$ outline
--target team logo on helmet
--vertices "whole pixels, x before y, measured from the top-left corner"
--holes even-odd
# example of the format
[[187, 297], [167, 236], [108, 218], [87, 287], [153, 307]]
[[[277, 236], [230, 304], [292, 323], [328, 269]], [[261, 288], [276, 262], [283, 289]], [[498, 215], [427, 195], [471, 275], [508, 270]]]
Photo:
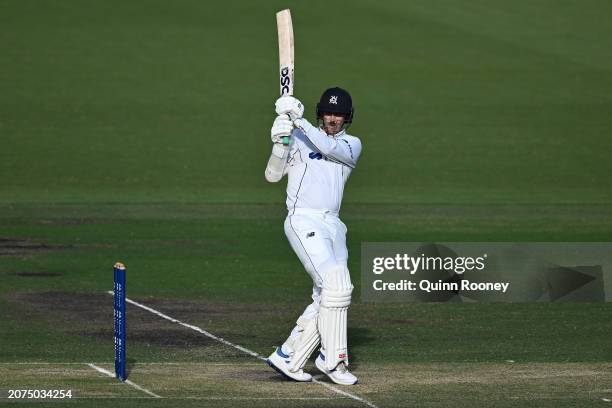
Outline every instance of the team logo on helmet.
[[319, 121], [323, 119], [323, 113], [338, 113], [343, 114], [345, 118], [343, 126], [345, 129], [349, 126], [353, 119], [354, 110], [352, 106], [352, 100], [350, 94], [344, 89], [337, 87], [333, 87], [324, 91], [320, 98], [319, 102], [316, 106], [316, 114]]

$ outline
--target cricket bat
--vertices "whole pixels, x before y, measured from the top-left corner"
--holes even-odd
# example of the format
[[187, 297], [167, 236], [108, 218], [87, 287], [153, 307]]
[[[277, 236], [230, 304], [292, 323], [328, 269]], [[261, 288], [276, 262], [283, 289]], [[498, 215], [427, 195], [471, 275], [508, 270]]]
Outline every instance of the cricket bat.
[[[279, 72], [280, 86], [280, 96], [293, 95], [294, 83], [294, 41], [293, 28], [291, 14], [289, 8], [276, 13], [279, 51], [279, 62], [280, 68]], [[289, 137], [283, 137], [283, 144], [289, 145]]]

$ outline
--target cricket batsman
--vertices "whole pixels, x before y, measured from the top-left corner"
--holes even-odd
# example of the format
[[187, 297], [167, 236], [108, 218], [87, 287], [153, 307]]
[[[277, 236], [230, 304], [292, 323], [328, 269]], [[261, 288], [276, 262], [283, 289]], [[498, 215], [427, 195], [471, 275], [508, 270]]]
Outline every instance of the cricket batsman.
[[[316, 367], [337, 384], [350, 385], [357, 383], [357, 378], [348, 370], [347, 329], [347, 311], [350, 304], [353, 287], [347, 265], [346, 227], [339, 217], [344, 186], [356, 164], [362, 149], [360, 139], [345, 132], [352, 121], [354, 111], [350, 94], [346, 90], [336, 87], [324, 91], [316, 108], [318, 126], [314, 126], [303, 117], [304, 108], [301, 102], [292, 96], [283, 96], [276, 101], [276, 116], [271, 131], [273, 148], [265, 173], [266, 179], [271, 182], [279, 182], [284, 175], [288, 174], [286, 206], [289, 211], [284, 223], [285, 233], [292, 248], [313, 280], [312, 303], [306, 307], [286, 341], [271, 354], [267, 361], [270, 366], [285, 376], [296, 381], [311, 381], [313, 376], [303, 371], [306, 362], [320, 343], [320, 351], [315, 362]], [[290, 135], [288, 145], [282, 142]]]

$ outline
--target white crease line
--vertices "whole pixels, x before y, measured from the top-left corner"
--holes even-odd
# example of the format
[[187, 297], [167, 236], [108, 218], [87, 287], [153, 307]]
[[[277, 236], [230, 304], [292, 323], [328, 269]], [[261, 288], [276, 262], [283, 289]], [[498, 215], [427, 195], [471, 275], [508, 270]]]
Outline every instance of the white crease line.
[[[125, 301], [150, 312], [162, 318], [198, 332], [204, 335], [243, 352], [266, 362], [267, 359], [259, 354], [242, 346], [233, 343], [209, 332], [194, 325], [188, 324], [164, 314], [152, 308], [127, 298]], [[313, 382], [319, 384], [336, 393], [363, 403], [371, 408], [378, 408], [376, 405], [358, 396], [340, 389], [329, 384], [313, 378]], [[107, 294], [114, 295], [114, 291], [107, 291]]]
[[[127, 379], [124, 382], [129, 385], [136, 389], [145, 393], [155, 398], [162, 398], [162, 397], [139, 385]], [[115, 378], [115, 375], [109, 371], [94, 364], [90, 363], [86, 364], [92, 368], [101, 373], [110, 377]]]
[[[312, 381], [321, 385], [328, 389], [337, 393], [356, 400], [361, 402], [372, 408], [378, 408], [377, 406], [370, 402], [362, 398], [342, 390], [318, 379], [314, 377], [313, 376]], [[317, 376], [322, 378], [323, 376], [322, 374], [321, 376]]]
[[[266, 359], [257, 353], [245, 348], [241, 346], [228, 341], [196, 326], [188, 324], [164, 314], [154, 309], [132, 300], [126, 297], [126, 302], [134, 305], [150, 312], [162, 318], [178, 324], [198, 332], [207, 336], [224, 344], [237, 349], [252, 356], [260, 359], [265, 361]], [[112, 291], [106, 292], [112, 295], [115, 293]]]

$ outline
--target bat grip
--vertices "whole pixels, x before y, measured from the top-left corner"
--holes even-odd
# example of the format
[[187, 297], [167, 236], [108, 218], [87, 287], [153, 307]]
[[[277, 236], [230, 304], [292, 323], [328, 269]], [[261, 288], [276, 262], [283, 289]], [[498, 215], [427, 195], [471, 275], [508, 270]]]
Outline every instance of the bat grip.
[[289, 140], [290, 140], [289, 136], [284, 136], [283, 138], [282, 136], [282, 141], [283, 145], [289, 145]]

